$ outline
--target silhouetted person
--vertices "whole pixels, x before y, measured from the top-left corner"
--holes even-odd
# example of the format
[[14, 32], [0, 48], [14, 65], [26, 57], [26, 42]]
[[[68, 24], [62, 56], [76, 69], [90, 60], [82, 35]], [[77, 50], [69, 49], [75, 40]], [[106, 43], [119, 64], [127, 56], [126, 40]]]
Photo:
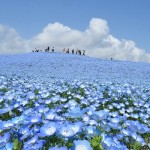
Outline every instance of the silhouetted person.
[[76, 52], [77, 55], [79, 53], [79, 49], [77, 49]]
[[54, 46], [52, 49], [52, 52], [54, 52]]
[[35, 52], [38, 52], [39, 50], [35, 48]]
[[85, 50], [83, 50], [83, 55], [85, 55]]
[[49, 46], [45, 49], [45, 52], [49, 52], [50, 49]]
[[47, 51], [49, 52], [50, 49], [48, 45]]
[[79, 50], [79, 55], [81, 55], [81, 50]]
[[66, 52], [67, 53], [69, 53], [69, 47]]
[[74, 49], [72, 49], [72, 54], [74, 54]]

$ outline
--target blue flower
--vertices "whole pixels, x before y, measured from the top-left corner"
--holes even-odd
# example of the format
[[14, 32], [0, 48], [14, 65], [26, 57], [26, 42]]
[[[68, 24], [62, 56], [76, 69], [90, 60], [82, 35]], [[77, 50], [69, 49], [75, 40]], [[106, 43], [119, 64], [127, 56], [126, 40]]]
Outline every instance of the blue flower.
[[104, 119], [109, 115], [108, 111], [104, 110], [101, 110], [96, 112], [95, 111], [94, 115], [97, 116], [99, 120]]
[[71, 148], [71, 150], [92, 150], [92, 148], [89, 141], [85, 140], [76, 140], [72, 143], [74, 144]]
[[12, 144], [14, 143], [7, 143], [6, 145], [2, 147], [0, 145], [0, 150], [13, 150], [14, 145]]
[[85, 114], [82, 116], [82, 120], [87, 123], [88, 123], [90, 119], [89, 115]]
[[146, 143], [144, 139], [139, 135], [135, 138], [137, 139], [135, 140], [143, 145], [147, 144]]
[[62, 127], [59, 129], [59, 134], [63, 137], [64, 137], [68, 138], [73, 137], [74, 133], [75, 135], [73, 128], [72, 130], [72, 125], [67, 124], [67, 125], [60, 126]]
[[77, 122], [73, 124], [72, 125], [71, 127], [75, 134], [81, 132], [82, 131], [83, 123], [81, 122]]
[[100, 131], [98, 129], [97, 130], [95, 126], [89, 126], [85, 127], [85, 129], [86, 137], [90, 138], [91, 137], [100, 135]]
[[44, 114], [45, 118], [45, 119], [52, 120], [54, 119], [57, 114], [54, 112], [50, 111]]
[[36, 115], [38, 116], [34, 115], [29, 117], [29, 121], [30, 123], [34, 123], [41, 122], [41, 120], [42, 120], [40, 116]]
[[28, 144], [34, 144], [37, 140], [38, 142], [38, 136], [36, 134], [35, 136], [31, 138], [31, 139], [24, 143], [26, 144], [30, 145]]
[[68, 150], [68, 148], [66, 147], [51, 147], [47, 150]]
[[80, 107], [72, 106], [74, 107], [70, 107], [72, 108], [69, 112], [64, 114], [65, 117], [73, 118], [77, 118], [82, 117], [85, 111], [80, 109]]
[[7, 144], [10, 138], [10, 132], [9, 134], [8, 132], [3, 135], [5, 136], [0, 136], [0, 148], [6, 145], [6, 142]]
[[28, 96], [29, 99], [34, 99], [35, 98], [35, 94], [33, 93], [29, 93]]
[[11, 120], [14, 124], [18, 124], [23, 123], [26, 121], [27, 117], [25, 115], [21, 115], [21, 116], [13, 118]]
[[0, 129], [2, 129], [3, 130], [12, 128], [14, 126], [13, 122], [8, 120], [9, 121], [2, 121]]
[[53, 122], [50, 122], [44, 125], [40, 128], [40, 136], [44, 137], [47, 136], [51, 136], [51, 135], [55, 134], [56, 131], [58, 127], [57, 123]]

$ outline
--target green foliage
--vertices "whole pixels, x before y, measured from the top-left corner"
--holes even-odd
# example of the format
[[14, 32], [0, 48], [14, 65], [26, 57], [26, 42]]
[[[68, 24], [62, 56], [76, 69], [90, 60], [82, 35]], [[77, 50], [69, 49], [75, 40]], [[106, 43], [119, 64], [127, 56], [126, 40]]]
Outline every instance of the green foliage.
[[1, 115], [0, 116], [0, 120], [2, 120], [2, 121], [11, 119], [12, 117], [9, 112], [7, 112]]
[[81, 96], [85, 96], [85, 92], [83, 88], [79, 88], [78, 91]]
[[19, 142], [18, 139], [15, 139], [13, 143], [14, 143], [14, 145], [13, 150], [21, 150], [23, 145], [22, 142]]
[[143, 149], [141, 144], [137, 142], [133, 142], [131, 145], [131, 148], [134, 150], [142, 150]]
[[110, 97], [107, 91], [105, 90], [103, 93], [103, 97], [107, 99], [108, 98]]
[[30, 100], [28, 104], [29, 108], [31, 108], [35, 105], [34, 104], [33, 100]]
[[39, 90], [37, 89], [35, 90], [34, 91], [35, 95], [38, 95], [39, 94]]
[[58, 136], [52, 135], [54, 136], [46, 137], [43, 138], [46, 142], [43, 147], [43, 150], [47, 150], [50, 148], [48, 147], [53, 147], [57, 145], [62, 146], [67, 146], [69, 148], [73, 145], [73, 141], [71, 140], [69, 140], [65, 141], [64, 139], [60, 138], [56, 137]]
[[60, 96], [63, 98], [68, 98], [69, 94], [68, 96], [67, 92], [62, 92], [64, 93], [60, 93]]
[[16, 109], [18, 108], [14, 108], [11, 112], [7, 112], [3, 114], [0, 115], [0, 120], [5, 121], [9, 120], [14, 117], [16, 116], [20, 116], [21, 114], [22, 113], [18, 110]]
[[8, 89], [4, 87], [5, 88], [0, 89], [0, 92], [2, 92], [6, 93], [8, 90]]
[[21, 114], [21, 112], [16, 108], [15, 107], [12, 111], [12, 113], [16, 115], [16, 116], [20, 116]]
[[93, 149], [94, 150], [103, 150], [103, 148], [101, 144], [102, 137], [100, 136], [96, 136], [92, 138], [90, 142]]
[[54, 103], [50, 102], [52, 103], [47, 104], [47, 105], [50, 109], [54, 108]]

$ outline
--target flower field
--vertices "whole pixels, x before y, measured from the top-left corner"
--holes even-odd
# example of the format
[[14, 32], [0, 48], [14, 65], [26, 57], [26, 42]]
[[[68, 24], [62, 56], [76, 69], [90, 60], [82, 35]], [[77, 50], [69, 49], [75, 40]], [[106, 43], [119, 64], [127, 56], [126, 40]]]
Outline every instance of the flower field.
[[150, 75], [150, 64], [143, 63], [121, 62], [97, 59], [73, 55], [61, 54], [44, 54], [29, 54], [10, 56], [0, 56], [0, 128], [0, 150], [55, 150], [133, 150], [150, 150], [150, 79], [148, 78]]

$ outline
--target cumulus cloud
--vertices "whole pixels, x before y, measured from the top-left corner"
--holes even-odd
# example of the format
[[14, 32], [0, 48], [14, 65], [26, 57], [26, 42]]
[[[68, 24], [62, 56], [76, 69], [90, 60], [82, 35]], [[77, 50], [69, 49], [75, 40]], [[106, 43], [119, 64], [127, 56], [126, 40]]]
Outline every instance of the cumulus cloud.
[[82, 32], [78, 30], [72, 29], [58, 22], [49, 24], [44, 28], [42, 32], [32, 38], [28, 40], [26, 40], [22, 39], [14, 29], [0, 25], [0, 53], [11, 53], [24, 52], [28, 52], [35, 48], [43, 49], [43, 50], [48, 46], [52, 47], [55, 46], [56, 51], [62, 51], [63, 48], [77, 49], [78, 48], [82, 50], [84, 49], [86, 50], [86, 54], [90, 56], [102, 58], [112, 58], [118, 60], [142, 61], [150, 62], [150, 53], [146, 53], [143, 49], [138, 48], [134, 42], [129, 40], [123, 39], [118, 39], [109, 33], [109, 28], [106, 20], [98, 18], [92, 18], [90, 22], [88, 27]]
[[13, 54], [15, 53], [28, 51], [28, 46], [27, 41], [23, 40], [15, 30], [14, 28], [13, 30], [13, 28], [2, 25], [0, 25], [0, 53], [3, 54]]

